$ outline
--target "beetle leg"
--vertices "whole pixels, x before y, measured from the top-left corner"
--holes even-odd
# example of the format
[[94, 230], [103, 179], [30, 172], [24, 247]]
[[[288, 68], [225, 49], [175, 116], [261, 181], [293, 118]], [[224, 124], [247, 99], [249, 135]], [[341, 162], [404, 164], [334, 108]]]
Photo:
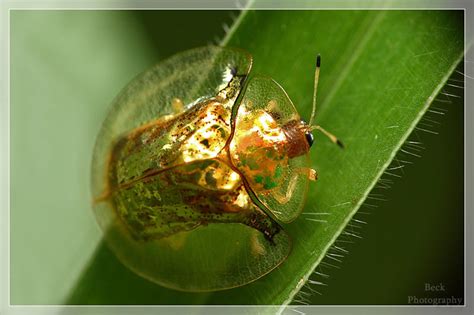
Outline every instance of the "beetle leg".
[[267, 215], [258, 209], [250, 212], [246, 217], [245, 224], [249, 226], [262, 232], [266, 239], [274, 245], [273, 238], [276, 234], [280, 231], [281, 227]]
[[282, 190], [277, 190], [272, 193], [274, 193], [274, 197], [280, 204], [284, 204], [288, 203], [291, 198], [297, 183], [298, 175], [299, 174], [294, 174], [296, 175], [293, 175], [290, 181], [286, 190], [286, 192], [282, 192]]
[[316, 181], [318, 177], [317, 171], [311, 168], [299, 168], [298, 171], [301, 174], [303, 174], [307, 176], [309, 180], [314, 181]]
[[277, 190], [272, 193], [274, 193], [274, 197], [280, 204], [284, 204], [288, 203], [291, 198], [296, 187], [297, 182], [299, 174], [300, 175], [305, 175], [307, 176], [309, 180], [315, 181], [317, 178], [317, 174], [315, 170], [310, 168], [297, 168], [295, 173], [291, 178], [287, 187], [286, 192], [282, 192], [282, 190]]
[[184, 104], [182, 100], [178, 98], [174, 98], [172, 101], [172, 106], [173, 110], [175, 113], [176, 114], [180, 113], [184, 111]]
[[284, 204], [288, 203], [292, 196], [298, 179], [299, 174], [294, 174], [291, 178], [285, 193], [281, 189], [274, 192], [274, 197], [280, 204]]

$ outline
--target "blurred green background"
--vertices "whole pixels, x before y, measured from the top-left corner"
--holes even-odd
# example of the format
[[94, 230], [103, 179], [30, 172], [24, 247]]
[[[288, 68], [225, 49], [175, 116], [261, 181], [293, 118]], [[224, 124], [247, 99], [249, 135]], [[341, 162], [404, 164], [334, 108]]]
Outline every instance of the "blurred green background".
[[[146, 282], [123, 267], [104, 246], [90, 206], [89, 173], [93, 142], [112, 99], [131, 78], [163, 58], [184, 49], [212, 43], [225, 35], [223, 24], [230, 25], [238, 12], [211, 11], [11, 11], [11, 189], [11, 304], [45, 304], [80, 303], [79, 295], [81, 281], [97, 278], [98, 287], [106, 288], [114, 283], [101, 283], [119, 275], [137, 282]], [[464, 297], [463, 216], [463, 98], [440, 96], [441, 101], [434, 104], [444, 115], [429, 114], [430, 129], [440, 134], [436, 135], [418, 131], [411, 139], [422, 142], [424, 147], [420, 158], [404, 155], [413, 164], [405, 167], [400, 178], [391, 178], [394, 182], [391, 189], [382, 191], [385, 202], [369, 201], [378, 208], [365, 208], [355, 217], [368, 223], [360, 230], [363, 238], [346, 247], [350, 253], [334, 268], [324, 270], [330, 277], [324, 280], [325, 286], [310, 298], [311, 304], [407, 304], [407, 296], [437, 296], [425, 291], [425, 283], [436, 284], [443, 283], [447, 290], [438, 296]], [[111, 275], [98, 274], [93, 267], [98, 260], [107, 262]], [[462, 76], [456, 73], [448, 83], [462, 86]], [[462, 95], [461, 89], [447, 86], [450, 94]], [[144, 283], [151, 293], [154, 284]]]

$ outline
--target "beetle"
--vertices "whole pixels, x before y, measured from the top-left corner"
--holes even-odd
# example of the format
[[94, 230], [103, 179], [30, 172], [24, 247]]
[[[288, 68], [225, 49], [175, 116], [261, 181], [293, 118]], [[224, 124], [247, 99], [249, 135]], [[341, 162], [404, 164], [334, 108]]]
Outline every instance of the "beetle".
[[270, 272], [285, 260], [291, 250], [291, 240], [280, 224], [292, 222], [302, 212], [310, 180], [316, 180], [316, 173], [309, 165], [309, 151], [313, 143], [312, 130], [320, 130], [332, 141], [342, 146], [337, 138], [320, 127], [313, 125], [320, 60], [317, 56], [312, 114], [308, 124], [302, 119], [283, 88], [271, 78], [257, 75], [248, 80], [252, 62], [252, 56], [243, 50], [209, 46], [183, 52], [169, 58], [141, 74], [129, 83], [116, 98], [97, 138], [92, 162], [92, 187], [94, 211], [108, 243], [121, 262], [143, 277], [163, 286], [184, 291], [211, 291], [227, 289], [247, 284]]

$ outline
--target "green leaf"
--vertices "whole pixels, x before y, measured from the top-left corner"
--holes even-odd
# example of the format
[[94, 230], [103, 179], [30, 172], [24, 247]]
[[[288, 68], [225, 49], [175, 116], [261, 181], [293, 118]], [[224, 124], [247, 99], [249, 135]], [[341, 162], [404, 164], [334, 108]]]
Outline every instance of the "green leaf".
[[[366, 198], [403, 143], [414, 128], [463, 56], [462, 12], [434, 11], [257, 11], [247, 14], [227, 44], [250, 50], [255, 58], [253, 71], [268, 74], [284, 87], [304, 117], [309, 117], [312, 91], [312, 76], [315, 54], [321, 53], [322, 65], [316, 122], [336, 134], [347, 147], [342, 151], [318, 134], [312, 156], [319, 178], [313, 186], [305, 211], [299, 219], [286, 227], [294, 242], [293, 253], [281, 267], [258, 284], [244, 288], [253, 298], [244, 303], [277, 304], [290, 302]], [[324, 219], [326, 223], [311, 222], [310, 218], [318, 218], [313, 213], [330, 213]]]
[[[131, 16], [125, 12], [75, 11], [13, 11], [11, 13], [11, 129], [11, 299], [11, 304], [59, 304], [64, 300], [101, 238], [90, 211], [89, 174], [92, 147], [101, 122], [107, 110], [106, 106], [124, 84], [138, 72], [152, 64], [155, 57], [148, 41]], [[137, 58], [129, 58], [134, 53]]]
[[[159, 287], [139, 277], [121, 265], [102, 242], [98, 247], [65, 301], [69, 304], [285, 304], [290, 302], [360, 206], [443, 85], [463, 54], [463, 25], [462, 12], [442, 11], [249, 11], [233, 26], [225, 45], [244, 48], [254, 55], [254, 73], [269, 75], [284, 87], [303, 117], [310, 118], [315, 53], [321, 53], [322, 63], [316, 122], [337, 135], [344, 143], [347, 149], [341, 150], [318, 133], [312, 153], [313, 164], [319, 175], [318, 181], [312, 184], [306, 207], [300, 218], [284, 227], [293, 239], [293, 249], [288, 259], [277, 269], [261, 279], [244, 287], [213, 293], [183, 293]], [[27, 214], [12, 216], [12, 266], [28, 256], [23, 242], [19, 241], [25, 230], [20, 223], [28, 218], [37, 223], [47, 219], [39, 214], [33, 218]], [[62, 295], [57, 292], [42, 297], [30, 298], [38, 289], [32, 288], [29, 297], [22, 299], [18, 292], [12, 303], [47, 303]], [[55, 275], [53, 268], [42, 277], [49, 288], [64, 278], [64, 286], [70, 285], [71, 277], [63, 271]], [[19, 290], [28, 284], [27, 277], [20, 274], [25, 268], [18, 266], [13, 268], [13, 287]], [[21, 191], [12, 171], [12, 206], [24, 209], [13, 202], [19, 202]], [[13, 170], [29, 163], [28, 158], [21, 164], [20, 148], [12, 147]], [[65, 224], [63, 230], [72, 227], [76, 231], [93, 223], [81, 216], [82, 222]], [[56, 266], [62, 266], [76, 256], [69, 252], [56, 254], [61, 258]], [[68, 164], [56, 166], [55, 179], [59, 184]], [[47, 234], [57, 250], [67, 245], [53, 238], [66, 233]], [[69, 192], [58, 185], [55, 190], [60, 206], [67, 201], [61, 195]], [[313, 213], [330, 213], [323, 223], [308, 220], [318, 217]], [[90, 131], [88, 142], [81, 146], [83, 157], [91, 146], [93, 135]], [[88, 199], [73, 206], [83, 211], [89, 211]], [[82, 254], [77, 264], [82, 263], [92, 246], [85, 251], [77, 250]], [[22, 116], [12, 111], [12, 123], [18, 119]], [[57, 224], [54, 215], [61, 215], [61, 207], [57, 207], [52, 217]], [[44, 194], [52, 197], [46, 187], [37, 194]], [[115, 86], [104, 87], [108, 92], [119, 89]], [[84, 242], [96, 238], [77, 236]], [[37, 180], [31, 185], [42, 188], [41, 182]], [[27, 171], [18, 180], [27, 181]], [[32, 222], [28, 229], [39, 231]], [[57, 282], [44, 280], [50, 275]], [[13, 129], [13, 137], [22, 131]], [[40, 252], [45, 246], [38, 242]], [[53, 135], [59, 130], [53, 129], [49, 133]]]
[[[143, 284], [132, 276], [127, 281], [127, 289], [133, 282], [135, 294], [125, 295], [120, 288], [108, 294], [99, 289], [86, 295], [97, 299], [96, 303], [147, 303], [272, 304], [289, 303], [365, 199], [379, 178], [462, 57], [463, 50], [462, 17], [460, 13], [445, 11], [251, 11], [244, 16], [229, 38], [227, 45], [245, 48], [254, 55], [254, 72], [271, 76], [284, 87], [304, 118], [310, 116], [315, 53], [322, 55], [322, 67], [318, 100], [317, 123], [337, 134], [345, 142], [346, 149], [340, 150], [321, 135], [317, 135], [312, 157], [320, 179], [312, 186], [305, 211], [299, 219], [285, 227], [293, 239], [294, 247], [290, 256], [284, 264], [269, 275], [245, 287], [209, 294], [183, 294]], [[331, 213], [323, 219], [328, 223], [311, 222], [314, 213]], [[84, 303], [84, 295], [78, 294], [71, 301]], [[96, 262], [90, 270], [102, 269], [100, 263]], [[94, 281], [89, 274], [81, 284]], [[106, 262], [111, 264], [109, 253]], [[118, 291], [118, 298], [111, 296]]]

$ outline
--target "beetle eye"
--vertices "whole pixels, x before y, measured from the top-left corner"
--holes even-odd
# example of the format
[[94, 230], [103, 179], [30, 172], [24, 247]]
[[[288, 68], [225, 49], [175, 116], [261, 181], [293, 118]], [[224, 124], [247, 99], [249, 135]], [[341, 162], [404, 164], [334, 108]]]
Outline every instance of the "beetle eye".
[[[306, 131], [305, 134], [306, 140], [309, 145], [310, 148], [314, 142], [314, 138], [313, 134], [309, 131]], [[300, 121], [302, 126], [307, 126], [307, 124], [305, 120], [301, 119]]]
[[305, 135], [307, 142], [309, 145], [310, 148], [314, 142], [314, 137], [312, 133], [308, 131], [308, 132], [305, 133]]

